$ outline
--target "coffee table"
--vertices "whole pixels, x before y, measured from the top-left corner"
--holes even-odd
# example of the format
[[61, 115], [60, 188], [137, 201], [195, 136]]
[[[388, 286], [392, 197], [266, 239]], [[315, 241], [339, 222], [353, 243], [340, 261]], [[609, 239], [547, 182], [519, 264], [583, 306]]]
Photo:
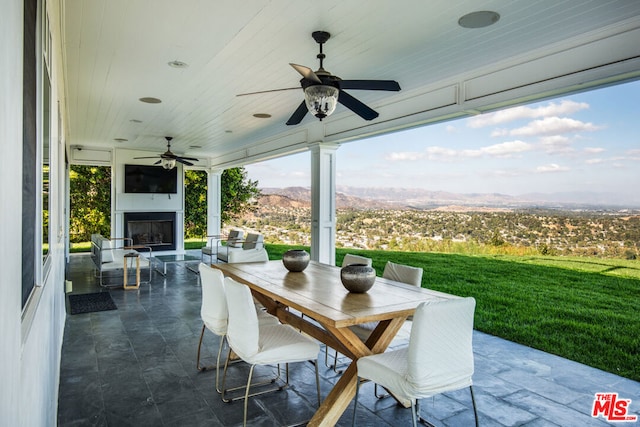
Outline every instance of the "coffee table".
[[[166, 272], [167, 264], [174, 263], [184, 263], [186, 269], [195, 273], [198, 274], [198, 269], [190, 268], [188, 262], [199, 262], [202, 260], [198, 257], [186, 254], [179, 254], [177, 255], [156, 255], [151, 258], [152, 262], [154, 265], [154, 269], [164, 276], [168, 273]], [[162, 263], [162, 271], [155, 267], [155, 262]]]

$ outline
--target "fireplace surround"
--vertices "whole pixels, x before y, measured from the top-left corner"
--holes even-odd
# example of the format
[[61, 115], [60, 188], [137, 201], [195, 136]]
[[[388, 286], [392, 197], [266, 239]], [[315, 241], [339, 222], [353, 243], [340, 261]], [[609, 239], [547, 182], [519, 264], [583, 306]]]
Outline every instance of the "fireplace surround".
[[176, 216], [176, 212], [126, 212], [124, 215], [124, 237], [132, 239], [134, 245], [142, 245], [151, 247], [154, 252], [159, 251], [167, 251], [176, 249], [176, 229], [175, 224]]

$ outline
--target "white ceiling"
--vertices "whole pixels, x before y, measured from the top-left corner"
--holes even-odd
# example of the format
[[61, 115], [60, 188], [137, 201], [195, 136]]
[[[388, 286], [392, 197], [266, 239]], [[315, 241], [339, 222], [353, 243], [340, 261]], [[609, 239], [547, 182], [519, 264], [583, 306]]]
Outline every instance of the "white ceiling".
[[[308, 148], [309, 144], [321, 141], [341, 143], [371, 135], [453, 118], [614, 82], [640, 78], [640, 0], [463, 0], [329, 0], [319, 1], [249, 0], [61, 0], [66, 116], [68, 120], [67, 146], [126, 148], [161, 153], [165, 148], [164, 136], [173, 136], [172, 151], [201, 159], [198, 165], [217, 167], [237, 165]], [[392, 79], [400, 82], [401, 92], [347, 91], [380, 113], [378, 118], [368, 123], [340, 105], [333, 115], [321, 122], [308, 114], [299, 126], [284, 125], [303, 98], [302, 89], [239, 97], [240, 93], [299, 86], [300, 75], [287, 64], [291, 62], [318, 69], [317, 46], [310, 33], [315, 30], [326, 30], [333, 36], [324, 46], [326, 69], [344, 79]], [[461, 16], [478, 10], [493, 10], [502, 16], [496, 24], [482, 29], [464, 29], [456, 23]], [[140, 103], [141, 96], [161, 98], [161, 104]], [[167, 63], [176, 60], [189, 64], [185, 69], [172, 68]], [[255, 112], [272, 114], [268, 119], [254, 118]]]

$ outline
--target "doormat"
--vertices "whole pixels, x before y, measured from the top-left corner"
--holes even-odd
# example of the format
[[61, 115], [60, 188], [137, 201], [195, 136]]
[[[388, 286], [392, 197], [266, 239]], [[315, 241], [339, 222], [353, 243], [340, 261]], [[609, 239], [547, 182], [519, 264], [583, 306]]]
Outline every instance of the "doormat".
[[118, 309], [111, 297], [110, 292], [96, 292], [98, 293], [76, 294], [71, 294], [68, 296], [69, 300], [70, 314], [78, 314], [113, 310]]

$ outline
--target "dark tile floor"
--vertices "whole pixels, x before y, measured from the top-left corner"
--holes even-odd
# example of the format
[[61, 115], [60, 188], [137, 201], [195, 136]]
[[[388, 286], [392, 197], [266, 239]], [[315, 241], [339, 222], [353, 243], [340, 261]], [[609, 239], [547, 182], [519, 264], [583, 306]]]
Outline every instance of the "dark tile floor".
[[[181, 265], [168, 265], [167, 278], [155, 273], [151, 283], [133, 291], [109, 290], [118, 310], [67, 316], [63, 343], [58, 408], [58, 426], [233, 426], [242, 424], [242, 402], [222, 403], [214, 388], [215, 370], [198, 372], [195, 367], [196, 349], [202, 324], [199, 316], [201, 291], [198, 276]], [[481, 426], [609, 426], [602, 418], [595, 419], [590, 415], [595, 392], [617, 392], [621, 397], [633, 399], [631, 410], [640, 415], [640, 383], [636, 382], [475, 331], [474, 336], [475, 368], [474, 385]], [[248, 424], [252, 426], [276, 426], [303, 423], [311, 417], [316, 407], [314, 374], [311, 363], [291, 365], [291, 387], [281, 392], [268, 394], [250, 399]], [[473, 417], [468, 390], [422, 400], [423, 413], [437, 426], [471, 426]], [[410, 412], [397, 406], [392, 399], [374, 399], [372, 384], [364, 384], [357, 413], [359, 426], [411, 425]], [[100, 291], [93, 276], [91, 260], [87, 255], [72, 255], [68, 267], [67, 278], [73, 282], [73, 294]], [[324, 357], [320, 355], [321, 392], [324, 397], [340, 376], [323, 365]], [[205, 337], [204, 362], [213, 365], [219, 339], [208, 332]], [[237, 363], [230, 368], [230, 381], [238, 385], [246, 379], [247, 367]], [[351, 425], [352, 404], [338, 424]]]

